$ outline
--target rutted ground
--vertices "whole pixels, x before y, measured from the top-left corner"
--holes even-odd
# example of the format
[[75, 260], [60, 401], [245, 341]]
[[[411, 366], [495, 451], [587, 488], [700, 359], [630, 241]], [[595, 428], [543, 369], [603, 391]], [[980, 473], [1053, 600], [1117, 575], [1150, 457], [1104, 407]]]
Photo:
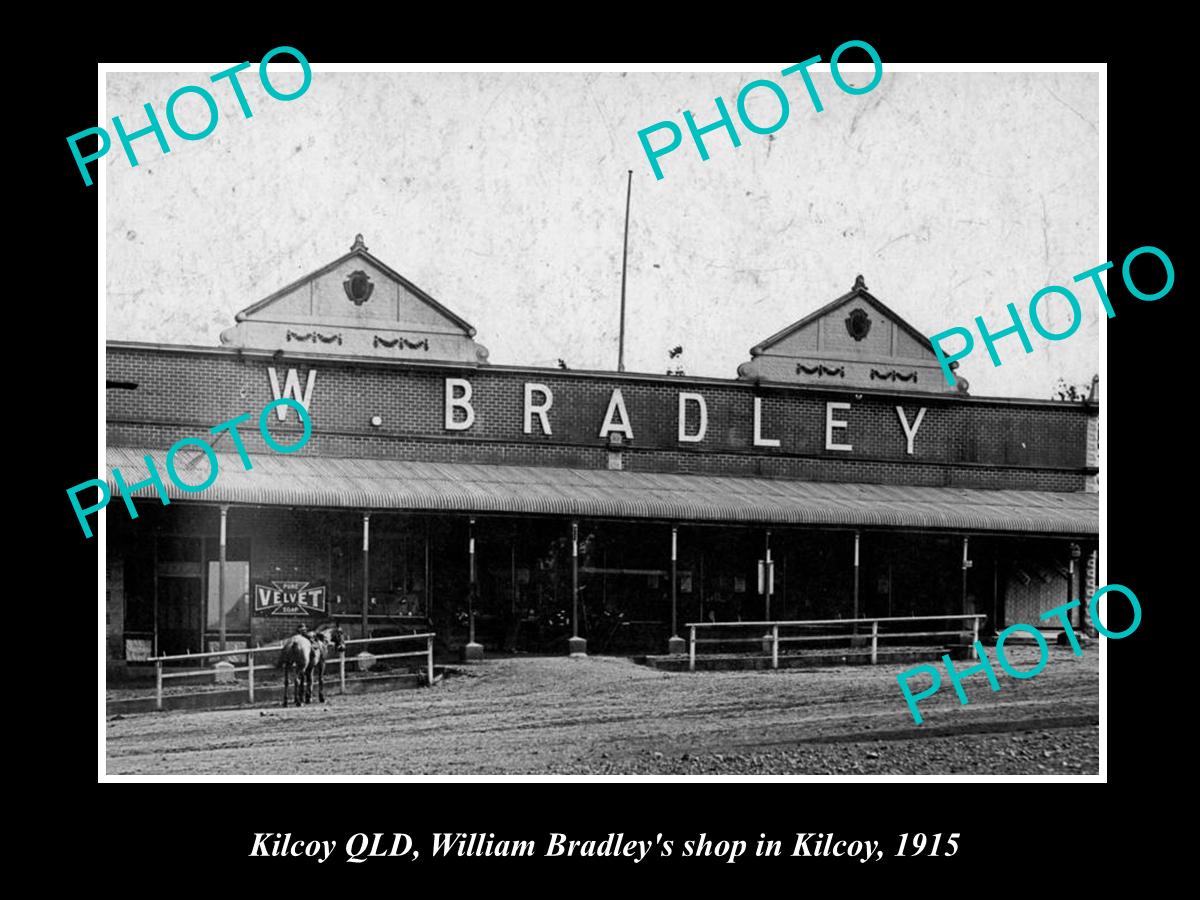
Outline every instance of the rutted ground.
[[[499, 659], [467, 668], [429, 689], [329, 698], [328, 702], [298, 709], [271, 707], [221, 711], [155, 713], [115, 718], [106, 722], [108, 774], [756, 774], [979, 773], [1094, 774], [1098, 772], [1098, 650], [1093, 644], [1082, 659], [1056, 647], [1044, 672], [1021, 682], [999, 673], [1001, 691], [993, 694], [982, 674], [966, 680], [970, 705], [961, 707], [947, 678], [940, 694], [920, 704], [925, 723], [915, 727], [895, 680], [899, 666], [849, 667], [752, 672], [665, 673], [611, 657]], [[1033, 649], [1006, 648], [1017, 669], [1029, 669], [1034, 661]]]

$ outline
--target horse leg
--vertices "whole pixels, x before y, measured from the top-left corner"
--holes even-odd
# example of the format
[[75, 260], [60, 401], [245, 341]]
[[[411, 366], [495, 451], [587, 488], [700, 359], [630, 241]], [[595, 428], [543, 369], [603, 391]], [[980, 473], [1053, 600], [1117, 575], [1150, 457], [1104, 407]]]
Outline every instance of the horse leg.
[[296, 688], [298, 696], [302, 698], [302, 702], [306, 703], [310, 701], [305, 688], [307, 677], [307, 669], [298, 668], [297, 673]]
[[323, 659], [317, 668], [318, 688], [319, 701], [324, 704], [325, 700], [323, 693], [323, 674], [325, 666]]
[[305, 695], [305, 702], [310, 705], [312, 701], [312, 670], [311, 665], [306, 668], [304, 675]]
[[285, 662], [283, 668], [283, 707], [288, 707], [288, 689], [289, 667], [288, 663]]

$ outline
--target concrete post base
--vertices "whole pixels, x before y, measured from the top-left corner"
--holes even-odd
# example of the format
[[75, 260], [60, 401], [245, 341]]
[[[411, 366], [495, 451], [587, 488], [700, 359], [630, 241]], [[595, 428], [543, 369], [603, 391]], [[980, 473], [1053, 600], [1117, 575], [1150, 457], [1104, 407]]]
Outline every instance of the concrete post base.
[[226, 660], [221, 660], [213, 664], [214, 683], [230, 683], [236, 680], [233, 663]]
[[586, 640], [577, 636], [574, 636], [568, 639], [568, 649], [570, 657], [587, 657]]
[[357, 655], [357, 665], [359, 671], [365, 671], [369, 670], [373, 667], [375, 660], [374, 655], [364, 650]]
[[762, 641], [762, 649], [764, 653], [771, 653], [773, 649], [773, 644], [772, 635], [769, 633], [764, 635]]
[[668, 641], [668, 655], [682, 655], [687, 653], [687, 642], [682, 638], [678, 636], [671, 636]]
[[463, 646], [462, 653], [463, 660], [468, 662], [475, 661], [482, 661], [484, 658], [484, 649], [482, 645], [474, 641]]

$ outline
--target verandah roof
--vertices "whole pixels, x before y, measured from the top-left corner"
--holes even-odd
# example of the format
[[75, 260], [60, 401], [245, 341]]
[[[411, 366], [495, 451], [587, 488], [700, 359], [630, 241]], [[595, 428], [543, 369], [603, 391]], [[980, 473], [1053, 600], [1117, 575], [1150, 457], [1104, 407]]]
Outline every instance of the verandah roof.
[[[637, 518], [681, 521], [903, 528], [1073, 535], [1098, 535], [1099, 505], [1097, 493], [1003, 490], [824, 482], [652, 472], [261, 454], [252, 455], [253, 468], [246, 472], [237, 454], [218, 453], [219, 473], [213, 485], [199, 493], [183, 492], [166, 477], [165, 450], [108, 447], [109, 488], [118, 496], [110, 469], [119, 467], [127, 483], [137, 483], [148, 475], [142, 456], [150, 452], [172, 499], [256, 505], [524, 514], [551, 514], [589, 518]], [[197, 484], [209, 473], [202, 456], [195, 465], [183, 466], [183, 453], [178, 461], [181, 477]], [[153, 487], [134, 491], [133, 497], [154, 498]]]

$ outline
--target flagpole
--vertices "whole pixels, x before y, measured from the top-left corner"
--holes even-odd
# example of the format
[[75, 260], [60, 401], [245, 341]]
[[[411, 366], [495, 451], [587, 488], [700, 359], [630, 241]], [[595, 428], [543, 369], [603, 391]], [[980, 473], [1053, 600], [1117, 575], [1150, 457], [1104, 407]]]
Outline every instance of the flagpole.
[[632, 170], [628, 170], [627, 194], [622, 269], [620, 318], [618, 372], [625, 371], [624, 361], [626, 284], [629, 224], [629, 219], [631, 192]]

